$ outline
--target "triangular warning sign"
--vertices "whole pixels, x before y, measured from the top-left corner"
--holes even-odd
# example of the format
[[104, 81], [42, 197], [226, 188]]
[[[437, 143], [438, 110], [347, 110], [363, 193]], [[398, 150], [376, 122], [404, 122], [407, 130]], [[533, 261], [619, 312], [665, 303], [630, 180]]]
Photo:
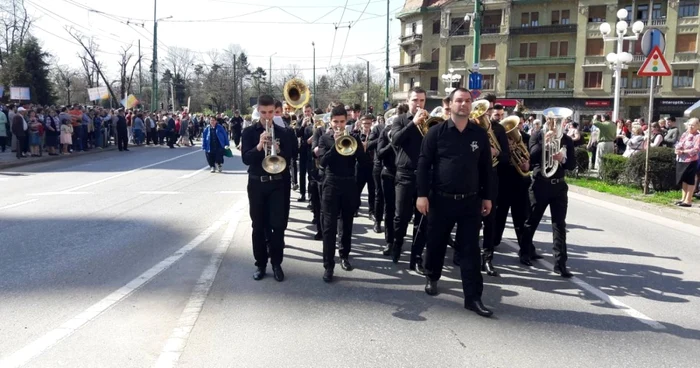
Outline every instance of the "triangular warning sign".
[[655, 46], [642, 65], [639, 69], [637, 73], [638, 76], [672, 76], [672, 71], [665, 59], [659, 47]]

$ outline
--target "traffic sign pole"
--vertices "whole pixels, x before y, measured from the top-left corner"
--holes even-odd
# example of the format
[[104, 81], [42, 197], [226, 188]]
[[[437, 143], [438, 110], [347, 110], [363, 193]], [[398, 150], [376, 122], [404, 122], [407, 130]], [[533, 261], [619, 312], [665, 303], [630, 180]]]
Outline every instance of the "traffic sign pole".
[[651, 127], [653, 115], [653, 106], [655, 79], [656, 79], [655, 75], [650, 77], [649, 96], [649, 107], [647, 125], [647, 135], [645, 165], [645, 172], [643, 188], [643, 194], [646, 195], [648, 194], [649, 180], [649, 153], [651, 141], [651, 133], [652, 129]]

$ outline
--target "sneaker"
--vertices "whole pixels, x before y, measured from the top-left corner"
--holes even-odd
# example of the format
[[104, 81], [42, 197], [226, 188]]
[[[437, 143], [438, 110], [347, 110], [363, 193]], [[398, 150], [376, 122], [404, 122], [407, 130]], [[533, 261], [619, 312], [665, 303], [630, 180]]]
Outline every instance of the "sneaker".
[[212, 166], [210, 172], [213, 173], [215, 173], [216, 169], [213, 167]]
[[220, 164], [216, 167], [218, 167], [218, 172], [221, 173], [222, 171], [222, 165]]

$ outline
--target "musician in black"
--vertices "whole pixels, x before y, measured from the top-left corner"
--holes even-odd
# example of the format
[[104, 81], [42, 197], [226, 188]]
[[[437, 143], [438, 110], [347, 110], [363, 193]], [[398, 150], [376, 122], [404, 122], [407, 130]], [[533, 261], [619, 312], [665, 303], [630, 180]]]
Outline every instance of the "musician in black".
[[421, 221], [422, 217], [421, 213], [416, 210], [416, 168], [423, 138], [420, 127], [430, 115], [424, 109], [426, 98], [426, 91], [419, 87], [415, 87], [410, 91], [407, 103], [409, 107], [408, 113], [398, 116], [394, 121], [391, 127], [391, 141], [396, 151], [396, 165], [397, 169], [395, 180], [396, 209], [394, 221], [394, 243], [392, 251], [392, 259], [394, 263], [398, 263], [409, 222], [413, 214], [413, 240], [409, 268], [423, 274], [423, 262], [422, 255], [425, 244], [425, 231], [427, 227], [427, 222]]
[[309, 161], [309, 155], [310, 145], [308, 141], [311, 137], [313, 130], [313, 111], [310, 104], [305, 104], [303, 111], [303, 117], [297, 121], [297, 126], [295, 130], [297, 138], [299, 139], [299, 147], [298, 151], [299, 161], [299, 195], [298, 202], [305, 202], [306, 198], [307, 182], [306, 177], [308, 170], [307, 166]]
[[304, 135], [310, 137], [306, 140], [309, 147], [308, 161], [307, 165], [309, 176], [309, 192], [311, 208], [313, 215], [312, 223], [316, 225], [317, 231], [314, 237], [315, 240], [322, 240], [322, 228], [321, 203], [322, 185], [324, 174], [322, 167], [320, 167], [320, 159], [317, 154], [318, 152], [318, 143], [320, 138], [324, 133], [325, 127], [314, 128], [314, 125], [310, 125], [305, 128]]
[[359, 207], [361, 204], [361, 196], [366, 184], [368, 191], [368, 210], [370, 219], [374, 221], [375, 187], [372, 172], [373, 167], [372, 162], [374, 154], [376, 149], [376, 145], [370, 146], [370, 135], [372, 127], [373, 115], [363, 115], [356, 123], [357, 129], [356, 133], [359, 138], [358, 143], [363, 145], [363, 149], [368, 157], [368, 161], [361, 161], [357, 163], [356, 172], [358, 199], [358, 208], [355, 213], [355, 217], [358, 217]]
[[[379, 140], [376, 151], [375, 160], [379, 160], [381, 169], [379, 186], [382, 190], [383, 200], [385, 207], [385, 227], [384, 231], [386, 246], [383, 251], [384, 256], [392, 255], [394, 239], [394, 227], [395, 205], [396, 198], [395, 193], [396, 157], [394, 148], [391, 144], [389, 133], [390, 129], [385, 127], [379, 130]], [[392, 124], [391, 118], [387, 124]], [[378, 216], [379, 210], [376, 211]]]
[[492, 159], [489, 139], [486, 132], [474, 122], [469, 120], [471, 109], [471, 93], [463, 88], [458, 88], [451, 93], [451, 118], [444, 123], [436, 125], [429, 130], [423, 141], [417, 167], [418, 193], [416, 207], [423, 215], [428, 217], [428, 243], [425, 267], [427, 280], [425, 290], [428, 295], [438, 295], [437, 282], [440, 278], [444, 262], [448, 238], [453, 227], [457, 224], [456, 246], [459, 247], [461, 276], [465, 301], [464, 306], [482, 316], [491, 316], [492, 312], [485, 307], [481, 300], [483, 289], [483, 280], [480, 270], [479, 230], [482, 217], [488, 216], [491, 210], [492, 168]]
[[[568, 186], [565, 181], [565, 170], [572, 170], [576, 168], [573, 140], [563, 133], [557, 145], [556, 127], [557, 123], [554, 119], [548, 119], [540, 131], [533, 133], [529, 141], [530, 159], [530, 164], [532, 171], [532, 180], [529, 191], [531, 213], [526, 221], [522, 231], [520, 247], [520, 263], [531, 267], [531, 261], [534, 251], [533, 237], [547, 207], [549, 206], [553, 232], [553, 253], [555, 261], [554, 272], [566, 278], [570, 278], [574, 275], [567, 270], [566, 219], [568, 204]], [[546, 168], [542, 160], [544, 145], [550, 142], [555, 142], [556, 147], [552, 150], [552, 158], [559, 166], [550, 178], [544, 176], [542, 171]], [[559, 131], [563, 132], [563, 127], [559, 126]]]
[[335, 247], [339, 214], [342, 222], [342, 233], [340, 255], [341, 267], [347, 271], [352, 271], [352, 266], [349, 261], [349, 254], [351, 250], [351, 240], [353, 220], [353, 215], [357, 207], [357, 193], [355, 172], [356, 164], [366, 160], [365, 152], [358, 136], [353, 136], [357, 142], [357, 149], [353, 154], [345, 156], [338, 152], [335, 144], [337, 139], [341, 138], [346, 131], [347, 113], [343, 106], [335, 106], [331, 113], [331, 129], [320, 137], [317, 154], [320, 158], [320, 163], [324, 170], [324, 180], [321, 200], [322, 206], [323, 258], [325, 271], [323, 277], [324, 282], [331, 282], [333, 278], [335, 262]]
[[[248, 183], [247, 190], [249, 201], [249, 208], [252, 225], [252, 240], [256, 269], [253, 276], [255, 280], [261, 280], [266, 274], [266, 268], [269, 256], [275, 280], [284, 281], [284, 275], [281, 266], [283, 260], [284, 232], [287, 226], [288, 214], [288, 202], [285, 197], [289, 198], [288, 191], [289, 182], [288, 169], [280, 174], [271, 175], [263, 170], [262, 163], [267, 154], [264, 148], [265, 144], [271, 148], [271, 136], [265, 129], [274, 129], [275, 139], [280, 141], [276, 145], [278, 155], [284, 157], [288, 164], [291, 160], [289, 140], [285, 138], [285, 129], [272, 123], [275, 109], [275, 101], [271, 96], [263, 95], [258, 98], [258, 110], [260, 114], [260, 121], [243, 130], [241, 148], [242, 160], [248, 167]], [[269, 237], [269, 245], [265, 240]]]
[[386, 126], [382, 117], [381, 116], [377, 118], [377, 124], [372, 127], [369, 137], [368, 152], [372, 152], [372, 160], [373, 164], [372, 169], [372, 181], [374, 184], [374, 202], [370, 201], [369, 206], [375, 210], [370, 212], [370, 220], [374, 221], [373, 231], [376, 233], [380, 233], [383, 231], [381, 225], [384, 218], [385, 208], [384, 195], [382, 187], [382, 183], [381, 174], [383, 165], [381, 159], [378, 154], [378, 146], [380, 138]]
[[[529, 214], [529, 202], [528, 198], [529, 194], [528, 190], [531, 180], [530, 175], [522, 176], [511, 162], [500, 162], [497, 168], [499, 180], [498, 199], [498, 204], [496, 210], [496, 219], [494, 239], [494, 244], [499, 245], [502, 240], [505, 228], [509, 210], [511, 214], [513, 226], [518, 243], [521, 244], [522, 229]], [[524, 121], [521, 113], [515, 113], [521, 119], [518, 127], [521, 137], [521, 142], [527, 147], [530, 139], [530, 135], [523, 131]], [[520, 171], [524, 173], [529, 173], [529, 160], [520, 164]], [[514, 143], [509, 141], [509, 145]], [[535, 252], [533, 254], [538, 257]]]

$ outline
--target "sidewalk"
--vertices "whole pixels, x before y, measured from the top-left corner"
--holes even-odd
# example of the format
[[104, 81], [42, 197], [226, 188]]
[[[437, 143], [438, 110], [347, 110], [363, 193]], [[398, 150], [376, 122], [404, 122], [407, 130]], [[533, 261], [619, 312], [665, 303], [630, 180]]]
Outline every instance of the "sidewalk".
[[118, 149], [114, 144], [103, 149], [92, 149], [88, 151], [74, 153], [65, 155], [51, 156], [46, 152], [43, 152], [43, 157], [26, 157], [19, 159], [16, 158], [16, 153], [11, 151], [9, 146], [6, 152], [0, 153], [0, 170], [33, 164], [53, 161], [58, 160], [64, 160], [76, 157], [80, 157], [93, 154], [112, 151]]

